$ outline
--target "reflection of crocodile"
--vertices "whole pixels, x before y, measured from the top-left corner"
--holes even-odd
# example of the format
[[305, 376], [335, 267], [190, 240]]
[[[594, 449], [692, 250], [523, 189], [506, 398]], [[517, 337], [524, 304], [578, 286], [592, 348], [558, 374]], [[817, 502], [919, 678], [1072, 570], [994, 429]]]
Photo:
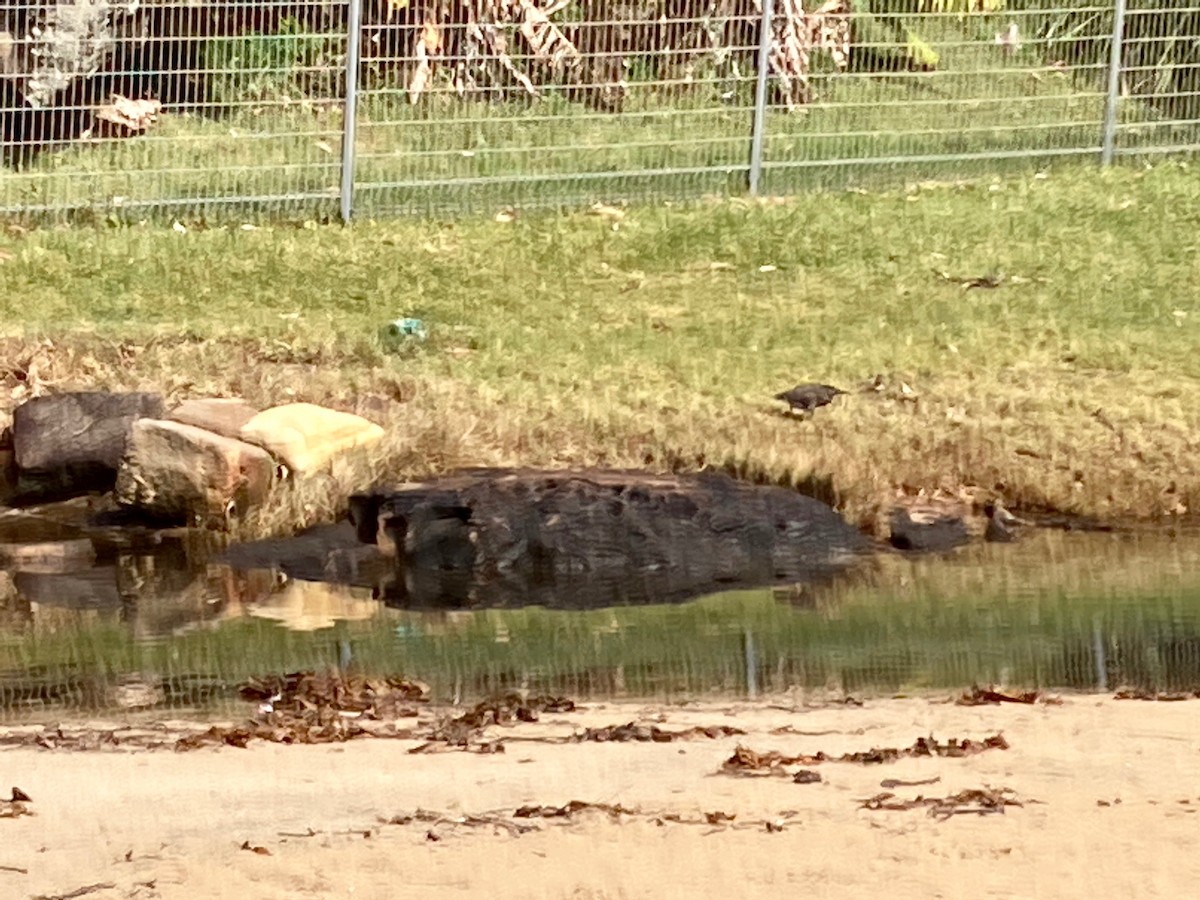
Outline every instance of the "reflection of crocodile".
[[676, 602], [719, 590], [822, 580], [838, 573], [870, 544], [829, 506], [785, 488], [748, 485], [723, 475], [665, 476], [613, 471], [470, 470], [447, 478], [351, 497], [351, 515], [360, 539], [395, 557], [395, 572], [384, 592], [389, 602], [415, 607], [537, 605], [582, 608], [628, 603]]

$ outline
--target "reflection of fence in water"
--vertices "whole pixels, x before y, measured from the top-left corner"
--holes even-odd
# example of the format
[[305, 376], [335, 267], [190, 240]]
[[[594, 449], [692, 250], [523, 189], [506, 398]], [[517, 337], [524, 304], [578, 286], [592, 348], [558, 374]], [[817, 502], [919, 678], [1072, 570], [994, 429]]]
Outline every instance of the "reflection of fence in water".
[[1046, 4], [1020, 0], [984, 4], [770, 0], [527, 0], [521, 3], [267, 2], [216, 0], [203, 4], [79, 5], [50, 2], [6, 7], [0, 17], [2, 139], [12, 168], [0, 177], [0, 204], [9, 214], [143, 217], [158, 209], [170, 215], [324, 217], [355, 209], [364, 214], [495, 209], [509, 205], [552, 206], [745, 191], [784, 193], [814, 185], [879, 184], [1021, 169], [1060, 159], [1188, 151], [1197, 146], [1200, 13], [1136, 2]]
[[[1133, 686], [1169, 692], [1200, 689], [1200, 612], [1195, 584], [1185, 577], [1200, 550], [1187, 541], [1133, 541], [1072, 536], [1045, 548], [1036, 540], [1013, 548], [975, 547], [955, 560], [908, 561], [825, 592], [730, 594], [674, 606], [619, 607], [578, 612], [532, 608], [424, 613], [387, 609], [361, 592], [325, 591], [318, 585], [279, 586], [270, 572], [236, 576], [216, 566], [176, 580], [165, 567], [129, 566], [124, 579], [140, 572], [142, 595], [126, 589], [119, 605], [62, 604], [72, 595], [49, 591], [35, 609], [19, 591], [4, 593], [0, 659], [0, 704], [12, 715], [39, 707], [100, 709], [149, 702], [178, 706], [229, 699], [242, 680], [267, 673], [347, 665], [370, 674], [401, 674], [428, 682], [436, 699], [469, 698], [515, 688], [587, 697], [740, 696], [798, 690], [867, 696], [914, 690], [957, 691], [976, 683], [1091, 691]], [[1098, 570], [1093, 561], [1100, 554], [1117, 564]]]

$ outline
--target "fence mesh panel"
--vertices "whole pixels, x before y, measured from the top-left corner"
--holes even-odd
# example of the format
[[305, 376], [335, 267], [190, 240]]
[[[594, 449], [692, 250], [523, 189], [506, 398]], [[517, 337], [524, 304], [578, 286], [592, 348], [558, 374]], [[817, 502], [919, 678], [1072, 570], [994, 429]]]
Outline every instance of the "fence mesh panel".
[[870, 182], [879, 176], [944, 177], [998, 170], [1014, 159], [1022, 166], [1063, 157], [1099, 157], [1104, 109], [1103, 62], [1082, 61], [1070, 67], [1046, 56], [1038, 36], [1040, 12], [1011, 11], [1001, 15], [950, 15], [943, 13], [878, 13], [856, 29], [847, 59], [814, 66], [811, 101], [799, 110], [789, 110], [778, 102], [772, 104], [766, 163], [769, 190], [781, 193], [820, 183]]
[[393, 55], [378, 58], [379, 71], [394, 74], [377, 79], [364, 91], [357, 180], [360, 208], [365, 212], [566, 203], [724, 192], [744, 184], [753, 104], [758, 17], [748, 4], [619, 3], [587, 1], [563, 5], [551, 22], [530, 3], [501, 22], [444, 23], [431, 18], [420, 32], [390, 41]]
[[1200, 34], [1200, 6], [1193, 3], [1150, 3], [1142, 0], [1128, 9], [1124, 32], [1121, 89], [1125, 101], [1119, 128], [1118, 152], [1156, 155], [1200, 148]]
[[6, 213], [132, 213], [136, 218], [160, 209], [176, 215], [205, 215], [224, 209], [239, 214], [249, 207], [274, 213], [336, 209], [341, 152], [346, 3], [268, 2], [206, 2], [202, 4], [39, 4], [5, 8], [6, 32], [14, 36], [5, 59], [4, 146], [8, 168], [0, 182], [0, 204]]
[[[1116, 2], [897, 0], [771, 0], [765, 56], [763, 0], [523, 0], [509, 3], [354, 0], [361, 15], [352, 185], [355, 211], [370, 216], [415, 212], [495, 211], [508, 206], [555, 206], [742, 193], [748, 188], [755, 127], [763, 128], [761, 190], [778, 194], [821, 185], [884, 184], [1022, 169], [1056, 160], [1099, 160], [1106, 140], [1106, 112], [1115, 111], [1111, 148], [1118, 157], [1195, 150], [1200, 132], [1200, 5], [1131, 0], [1118, 30]], [[0, 175], [0, 210], [9, 215], [296, 217], [336, 217], [345, 159], [342, 141], [351, 2], [80, 3], [47, 1], [4, 7], [0, 34], [4, 167]], [[1121, 33], [1116, 97], [1108, 93], [1114, 32]]]

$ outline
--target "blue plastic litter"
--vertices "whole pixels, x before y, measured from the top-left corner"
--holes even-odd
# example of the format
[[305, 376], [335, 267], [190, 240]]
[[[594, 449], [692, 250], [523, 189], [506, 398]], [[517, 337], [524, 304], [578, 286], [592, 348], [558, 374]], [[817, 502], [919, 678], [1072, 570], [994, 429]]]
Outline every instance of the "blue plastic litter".
[[425, 340], [427, 336], [427, 330], [422, 320], [417, 318], [401, 318], [390, 323], [387, 328], [388, 336], [395, 338], [404, 338], [413, 337], [419, 340]]

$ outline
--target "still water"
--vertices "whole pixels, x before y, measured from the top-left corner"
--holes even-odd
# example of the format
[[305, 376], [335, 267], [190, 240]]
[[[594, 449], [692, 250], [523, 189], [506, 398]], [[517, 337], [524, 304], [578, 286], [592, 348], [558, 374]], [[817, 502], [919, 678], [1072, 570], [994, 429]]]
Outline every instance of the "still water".
[[[0, 721], [56, 709], [191, 708], [225, 701], [245, 677], [308, 668], [351, 667], [368, 674], [400, 674], [426, 681], [439, 699], [466, 699], [501, 688], [522, 687], [577, 696], [682, 697], [814, 688], [868, 695], [928, 689], [962, 689], [976, 682], [1051, 689], [1109, 690], [1122, 685], [1164, 690], [1200, 690], [1200, 534], [1088, 534], [1040, 531], [1013, 545], [974, 544], [946, 556], [908, 557], [886, 552], [832, 585], [711, 595], [691, 602], [578, 611], [539, 608], [419, 611], [388, 608], [366, 588], [297, 580], [269, 570], [236, 571], [214, 561], [213, 549], [188, 538], [157, 540], [149, 547], [76, 543], [54, 557], [11, 561], [0, 573]], [[38, 534], [23, 528], [23, 540], [61, 540], [65, 534], [51, 523]]]

